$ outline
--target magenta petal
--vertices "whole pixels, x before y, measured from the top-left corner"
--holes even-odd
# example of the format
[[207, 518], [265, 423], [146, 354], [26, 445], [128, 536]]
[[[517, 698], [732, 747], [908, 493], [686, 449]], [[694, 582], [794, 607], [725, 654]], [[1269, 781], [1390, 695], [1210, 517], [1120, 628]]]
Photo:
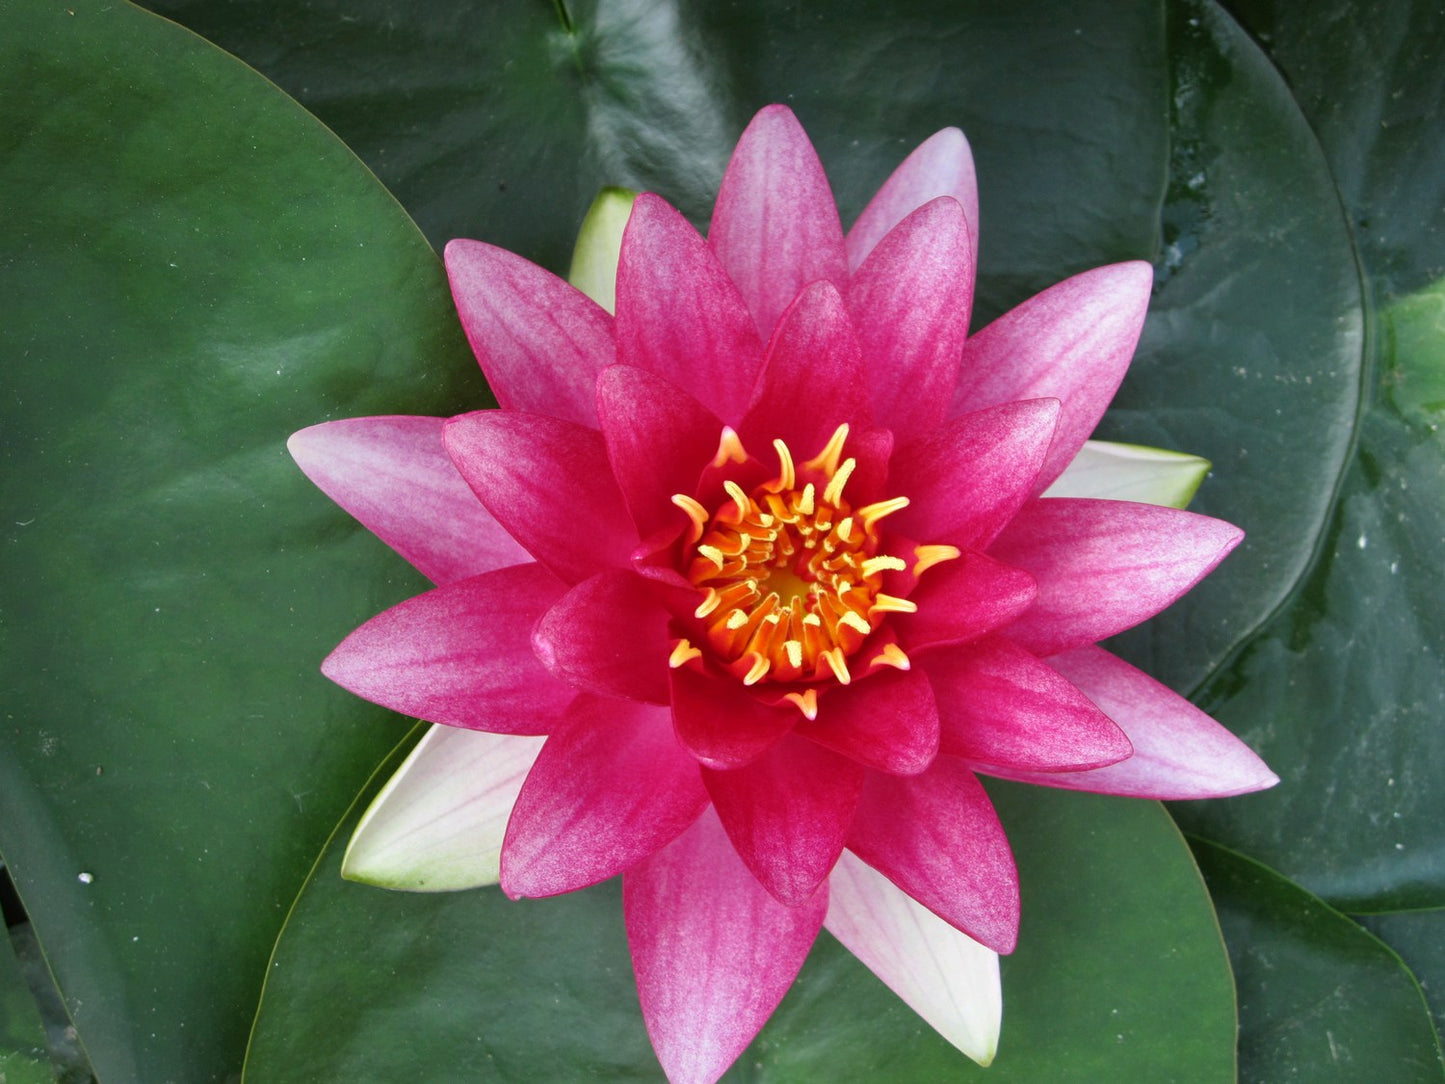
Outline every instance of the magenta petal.
[[1096, 768], [1124, 760], [1133, 750], [1121, 729], [1076, 687], [1035, 656], [1002, 637], [990, 637], [962, 648], [927, 655], [919, 660], [938, 699], [942, 727], [941, 753], [965, 759], [985, 771], [997, 766], [1028, 771], [1047, 772]]
[[1101, 267], [1072, 277], [1038, 294], [984, 328], [966, 342], [953, 407], [956, 414], [1014, 400], [1049, 397], [1061, 400], [1063, 407], [1058, 430], [1034, 492], [1041, 492], [1060, 475], [1093, 431], [1126, 372], [1142, 327], [1153, 281], [1151, 265], [1138, 261]]
[[392, 416], [348, 419], [315, 425], [291, 435], [287, 448], [301, 469], [328, 496], [435, 583], [444, 584], [531, 559], [479, 502], [445, 452], [441, 436], [444, 418]]
[[1195, 585], [1225, 557], [1243, 537], [1242, 530], [1224, 521], [1169, 508], [1122, 501], [1048, 497], [1030, 502], [996, 540], [989, 554], [1031, 573], [1039, 584], [1035, 605], [1006, 630], [1008, 635], [1038, 655], [1049, 655], [1109, 637], [1157, 613]]
[[791, 706], [772, 707], [762, 704], [745, 693], [735, 679], [715, 677], [684, 666], [671, 671], [671, 694], [674, 722], [678, 739], [705, 766], [721, 769], [739, 768], [755, 760], [791, 730], [801, 714]]
[[864, 354], [877, 424], [903, 434], [927, 433], [948, 413], [971, 312], [974, 277], [968, 232], [958, 201], [945, 197], [931, 201], [910, 214], [882, 239], [853, 277], [847, 296]]
[[1003, 955], [1014, 950], [1020, 909], [1018, 876], [1004, 832], [982, 786], [962, 761], [941, 756], [928, 771], [916, 777], [897, 777], [875, 773], [869, 774], [847, 847], [925, 907], [986, 946]]
[[739, 140], [723, 178], [714, 209], [708, 240], [719, 261], [743, 295], [763, 340], [769, 338], [782, 311], [808, 283], [829, 280], [840, 290], [847, 286], [848, 272], [843, 235], [834, 199], [820, 161], [801, 125], [787, 106], [771, 105], [757, 113]]
[[716, 815], [709, 810], [667, 848], [626, 873], [624, 880], [624, 913], [643, 1016], [658, 1058], [671, 1084], [713, 1084], [748, 1045], [787, 992], [819, 930], [827, 905], [826, 887], [798, 907], [784, 906], [762, 887], [737, 857]]
[[679, 213], [659, 197], [644, 192], [636, 201], [624, 235], [618, 272], [616, 330], [619, 361], [655, 372], [682, 388], [727, 423], [736, 425], [747, 407], [762, 360], [762, 341], [740, 294], [704, 240]]
[[820, 701], [818, 719], [799, 721], [794, 733], [834, 750], [866, 766], [894, 774], [913, 775], [927, 769], [939, 750], [939, 712], [930, 683], [920, 671], [884, 671], [844, 688], [836, 688]]
[[570, 583], [577, 583], [603, 568], [626, 566], [638, 540], [611, 472], [602, 435], [595, 430], [552, 417], [509, 411], [479, 411], [449, 420], [443, 433], [447, 451], [481, 502], [532, 555]]
[[1003, 404], [951, 418], [922, 439], [900, 447], [890, 466], [890, 485], [912, 501], [894, 520], [895, 530], [930, 543], [949, 543], [964, 548], [985, 548], [1032, 494], [1057, 426], [1060, 407], [1056, 399], [1035, 399]]
[[544, 413], [590, 426], [595, 425], [594, 383], [597, 373], [616, 359], [611, 317], [591, 299], [561, 279], [511, 252], [477, 241], [453, 240], [445, 248], [445, 260], [455, 302], [465, 331], [499, 404], [504, 408]]
[[961, 205], [970, 233], [970, 266], [976, 266], [978, 242], [978, 198], [974, 165], [968, 141], [958, 128], [946, 128], [934, 134], [917, 147], [892, 174], [873, 198], [848, 233], [846, 243], [850, 268], [858, 268], [887, 233], [912, 211], [940, 196], [951, 196]]
[[612, 468], [640, 537], [646, 538], [661, 529], [686, 523], [685, 514], [670, 501], [674, 494], [693, 495], [704, 466], [715, 456], [723, 428], [716, 416], [671, 382], [643, 369], [621, 364], [610, 367], [597, 380], [598, 412]]
[[1079, 688], [1121, 727], [1133, 745], [1133, 755], [1119, 763], [1088, 771], [1044, 774], [1033, 772], [988, 769], [990, 774], [1067, 789], [1154, 799], [1187, 799], [1228, 797], [1273, 787], [1279, 779], [1251, 749], [1203, 712], [1155, 680], [1102, 649], [1088, 645], [1049, 659], [1048, 663]]
[[747, 868], [781, 903], [799, 905], [813, 895], [840, 856], [863, 785], [864, 768], [852, 761], [801, 738], [785, 737], [750, 765], [730, 771], [703, 770], [704, 782], [728, 835]]
[[533, 647], [539, 659], [556, 677], [578, 689], [603, 695], [663, 704], [669, 703], [668, 659], [672, 644], [668, 630], [669, 615], [657, 600], [648, 584], [632, 570], [616, 569], [603, 572], [575, 586], [544, 614], [533, 632]]
[[818, 282], [807, 288], [783, 315], [768, 349], [755, 399], [739, 431], [745, 444], [757, 453], [769, 447], [774, 438], [784, 439], [797, 459], [809, 458], [822, 449], [840, 423], [849, 423], [856, 433], [869, 425], [868, 395], [863, 373], [863, 360], [853, 327], [840, 294], [829, 282]]
[[545, 743], [521, 790], [507, 826], [501, 857], [501, 886], [512, 898], [555, 895], [585, 887], [618, 874], [670, 843], [706, 809], [707, 797], [696, 762], [675, 744], [666, 708], [582, 695], [573, 703]]
[[975, 552], [966, 552], [959, 558], [926, 570], [919, 585], [908, 598], [919, 607], [916, 613], [894, 615], [891, 625], [906, 651], [968, 642], [1006, 625], [1028, 612], [1037, 595], [1037, 585], [1029, 573]]
[[553, 574], [537, 564], [524, 564], [491, 572], [429, 591], [377, 615], [351, 633], [322, 664], [323, 674], [352, 692], [391, 709], [435, 723], [508, 734], [545, 734], [551, 731], [558, 714], [574, 696], [574, 691], [551, 676], [537, 659], [531, 648], [531, 630], [538, 617], [567, 589]]

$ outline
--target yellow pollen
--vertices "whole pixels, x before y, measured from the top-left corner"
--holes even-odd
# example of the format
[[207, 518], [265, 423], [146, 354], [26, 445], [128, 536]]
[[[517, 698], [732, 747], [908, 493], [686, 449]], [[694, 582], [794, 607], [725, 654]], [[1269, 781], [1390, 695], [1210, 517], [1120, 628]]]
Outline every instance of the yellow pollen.
[[718, 449], [712, 461], [712, 466], [719, 469], [730, 462], [741, 464], [747, 462], [747, 454], [736, 431], [729, 426], [724, 426], [720, 438]]
[[869, 635], [872, 630], [867, 621], [854, 611], [850, 610], [843, 614], [839, 621], [840, 625], [850, 628], [864, 636]]
[[801, 641], [794, 639], [784, 641], [783, 647], [790, 665], [795, 668], [801, 669], [803, 657], [803, 646]]
[[829, 482], [824, 492], [824, 500], [830, 504], [836, 506], [841, 502], [843, 488], [856, 467], [856, 459], [850, 458], [845, 460]]
[[878, 521], [891, 514], [908, 506], [910, 502], [907, 497], [900, 496], [887, 500], [868, 505], [858, 510], [857, 514], [862, 521], [865, 532], [871, 532]]
[[914, 576], [919, 576], [926, 570], [946, 561], [957, 559], [961, 556], [961, 552], [957, 547], [950, 545], [916, 545], [914, 550], [915, 554], [915, 562], [912, 569]]
[[803, 515], [812, 515], [815, 510], [815, 488], [812, 482], [806, 484], [797, 503], [797, 511]]
[[740, 629], [747, 624], [748, 619], [748, 615], [741, 610], [736, 609], [730, 612], [724, 623], [726, 628], [733, 631]]
[[846, 516], [837, 526], [835, 532], [840, 542], [845, 543], [849, 542], [854, 524], [854, 520], [852, 516]]
[[911, 669], [911, 661], [903, 650], [893, 643], [885, 645], [870, 662], [870, 667], [889, 666], [904, 671]]
[[702, 652], [693, 646], [686, 638], [680, 640], [673, 648], [668, 660], [669, 667], [675, 669], [679, 668], [690, 661], [701, 657]]
[[706, 508], [694, 498], [684, 494], [674, 494], [671, 498], [672, 503], [686, 513], [693, 525], [689, 533], [688, 543], [695, 543], [700, 540], [710, 517]]
[[900, 558], [889, 555], [881, 555], [865, 560], [862, 564], [862, 570], [865, 576], [873, 576], [885, 570], [902, 571], [906, 569], [906, 563]]
[[723, 568], [725, 563], [723, 552], [715, 545], [699, 545], [697, 548], [698, 552], [716, 565], [719, 571]]
[[816, 471], [831, 476], [837, 471], [842, 450], [850, 429], [848, 423], [843, 423], [837, 427], [825, 446], [819, 454], [804, 464], [805, 469]]
[[800, 692], [790, 692], [784, 695], [783, 699], [794, 704], [809, 722], [817, 719], [818, 705], [817, 690], [813, 687]]

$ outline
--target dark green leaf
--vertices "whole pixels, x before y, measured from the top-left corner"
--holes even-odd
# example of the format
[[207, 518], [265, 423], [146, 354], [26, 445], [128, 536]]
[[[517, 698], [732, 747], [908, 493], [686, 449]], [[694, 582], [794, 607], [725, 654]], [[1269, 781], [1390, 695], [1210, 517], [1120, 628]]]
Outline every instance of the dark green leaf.
[[34, 998], [10, 943], [10, 938], [0, 933], [0, 1080], [7, 1084], [50, 1084], [56, 1076], [51, 1066], [44, 1025]]
[[1438, 1036], [1445, 1032], [1445, 910], [1406, 912], [1362, 916], [1360, 920], [1365, 927], [1384, 941], [1406, 961], [1419, 981], [1431, 1010]]

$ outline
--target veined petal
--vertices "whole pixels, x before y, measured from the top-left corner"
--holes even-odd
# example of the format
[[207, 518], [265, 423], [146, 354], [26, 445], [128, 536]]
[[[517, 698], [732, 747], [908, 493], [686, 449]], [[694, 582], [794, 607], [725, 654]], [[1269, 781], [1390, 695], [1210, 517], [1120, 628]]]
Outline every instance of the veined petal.
[[962, 206], [970, 237], [970, 266], [976, 266], [978, 242], [978, 198], [974, 165], [968, 141], [959, 129], [950, 127], [935, 133], [916, 148], [884, 183], [847, 234], [846, 243], [850, 268], [858, 269], [874, 248], [890, 230], [915, 209], [940, 196], [951, 196]]
[[497, 884], [504, 831], [519, 791], [542, 746], [543, 738], [493, 734], [433, 725], [372, 802], [355, 829], [343, 859], [343, 878], [387, 888], [414, 891], [451, 891]]
[[848, 849], [942, 919], [998, 953], [1011, 953], [1016, 943], [1020, 907], [1018, 875], [1004, 832], [980, 783], [962, 761], [940, 756], [926, 773], [906, 778], [870, 772], [847, 844]]
[[497, 568], [528, 561], [530, 557], [478, 501], [445, 452], [441, 435], [445, 418], [392, 416], [348, 419], [316, 425], [293, 434], [286, 445], [295, 462], [322, 491], [436, 584], [450, 583]]
[[738, 859], [715, 813], [707, 811], [673, 844], [629, 871], [624, 878], [624, 913], [643, 1015], [655, 1051], [671, 1084], [712, 1084], [731, 1065], [765, 1023], [793, 981], [819, 929], [828, 904], [826, 887], [800, 906], [786, 907], [769, 894]]
[[583, 220], [574, 248], [567, 281], [590, 298], [609, 314], [615, 312], [615, 285], [622, 238], [637, 193], [630, 189], [608, 186], [600, 191]]
[[379, 614], [352, 632], [322, 663], [322, 673], [351, 692], [396, 711], [435, 723], [507, 734], [546, 734], [575, 692], [551, 676], [532, 652], [531, 631], [536, 621], [565, 591], [565, 585], [539, 564], [525, 564], [495, 571], [421, 594]]
[[666, 708], [582, 695], [576, 699], [544, 746], [518, 797], [507, 829], [501, 857], [501, 885], [511, 897], [557, 895], [596, 883], [625, 870], [671, 842], [693, 822], [708, 804], [697, 765], [675, 742]]
[[1128, 502], [1053, 497], [1030, 502], [990, 547], [991, 556], [1032, 573], [1039, 586], [1034, 605], [1005, 632], [1037, 655], [1050, 655], [1112, 636], [1157, 613], [1195, 585], [1225, 557], [1243, 537], [1243, 531], [1227, 522], [1178, 510]]
[[630, 569], [607, 570], [575, 586], [543, 615], [533, 632], [533, 646], [538, 658], [557, 678], [582, 691], [660, 704], [669, 703], [668, 656], [672, 646], [668, 631], [669, 614], [657, 601], [646, 581]]
[[671, 695], [674, 723], [678, 739], [704, 766], [721, 769], [739, 768], [755, 760], [792, 729], [800, 715], [794, 707], [764, 705], [743, 692], [735, 679], [720, 678], [683, 666], [671, 671]]
[[825, 926], [851, 952], [952, 1045], [984, 1067], [995, 1057], [1003, 1007], [997, 955], [938, 917], [846, 850], [829, 878], [829, 905]]
[[834, 689], [821, 701], [818, 719], [799, 721], [794, 733], [840, 753], [868, 767], [894, 774], [909, 775], [920, 773], [931, 764], [939, 749], [939, 712], [930, 683], [920, 671], [885, 671], [843, 688]]
[[736, 425], [749, 403], [762, 359], [762, 340], [741, 295], [706, 243], [678, 212], [659, 197], [644, 192], [636, 201], [624, 235], [618, 272], [616, 333], [619, 361], [655, 372], [682, 388], [727, 423]]
[[859, 764], [801, 738], [786, 736], [751, 764], [731, 771], [703, 770], [704, 783], [731, 842], [750, 871], [780, 902], [792, 906], [807, 902], [827, 876], [839, 856], [863, 786], [864, 770]]
[[880, 241], [852, 278], [847, 295], [849, 309], [859, 333], [877, 424], [906, 435], [931, 432], [946, 415], [951, 401], [971, 312], [974, 276], [968, 232], [962, 208], [954, 198], [940, 196], [913, 211]]
[[1037, 595], [1037, 584], [1029, 573], [980, 553], [966, 552], [959, 558], [927, 571], [909, 599], [918, 606], [917, 612], [894, 615], [892, 625], [906, 651], [969, 642], [1006, 625], [1028, 612]]
[[445, 264], [464, 331], [502, 408], [539, 412], [590, 426], [595, 425], [594, 385], [597, 372], [616, 359], [611, 318], [601, 307], [577, 289], [543, 269], [506, 250], [477, 241], [453, 240], [445, 248]]
[[1143, 324], [1153, 280], [1151, 266], [1139, 260], [1093, 269], [1050, 287], [996, 320], [966, 341], [953, 407], [956, 414], [1014, 400], [1047, 397], [1059, 399], [1063, 406], [1058, 428], [1035, 491], [1042, 492], [1073, 459], [1102, 416], [1128, 368]]
[[1098, 647], [1085, 646], [1054, 657], [1046, 661], [1105, 711], [1127, 733], [1135, 751], [1126, 761], [1088, 771], [1049, 774], [988, 768], [989, 774], [1067, 789], [1154, 799], [1185, 799], [1227, 797], [1270, 788], [1279, 778], [1238, 738], [1182, 697], [1140, 671]]
[[448, 454], [481, 502], [532, 555], [571, 584], [578, 582], [605, 568], [626, 566], [638, 539], [612, 474], [601, 433], [581, 425], [542, 415], [490, 410], [463, 415], [448, 421], [443, 434]]
[[740, 137], [721, 183], [708, 235], [709, 244], [746, 301], [762, 340], [767, 341], [781, 313], [806, 285], [822, 278], [841, 290], [847, 286], [848, 270], [841, 224], [827, 177], [808, 137], [790, 109], [773, 104], [758, 112]]
[[1082, 497], [1133, 501], [1181, 509], [1186, 508], [1211, 467], [1210, 461], [1197, 456], [1144, 446], [1089, 440], [1043, 495], [1047, 497]]
[[1050, 772], [1096, 768], [1129, 758], [1133, 747], [1115, 722], [1054, 669], [1003, 637], [989, 637], [960, 648], [921, 656], [919, 661], [938, 699], [942, 731], [940, 752], [965, 759], [983, 771], [997, 764], [1024, 771]]

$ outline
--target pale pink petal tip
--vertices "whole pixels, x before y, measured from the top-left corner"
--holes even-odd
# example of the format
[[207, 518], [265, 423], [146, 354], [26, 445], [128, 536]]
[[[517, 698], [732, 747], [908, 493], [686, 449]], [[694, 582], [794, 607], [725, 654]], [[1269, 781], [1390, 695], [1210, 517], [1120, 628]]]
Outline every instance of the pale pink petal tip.
[[975, 169], [969, 142], [959, 129], [951, 127], [935, 133], [916, 148], [884, 183], [847, 235], [846, 243], [850, 268], [856, 270], [888, 232], [912, 211], [941, 196], [950, 196], [962, 206], [970, 239], [971, 265], [977, 262], [979, 209]]
[[427, 892], [460, 890], [498, 883], [500, 852], [507, 821], [526, 775], [540, 751], [543, 738], [489, 734], [436, 725], [430, 729], [370, 805], [354, 831], [343, 860], [342, 875], [346, 879], [392, 889]]

